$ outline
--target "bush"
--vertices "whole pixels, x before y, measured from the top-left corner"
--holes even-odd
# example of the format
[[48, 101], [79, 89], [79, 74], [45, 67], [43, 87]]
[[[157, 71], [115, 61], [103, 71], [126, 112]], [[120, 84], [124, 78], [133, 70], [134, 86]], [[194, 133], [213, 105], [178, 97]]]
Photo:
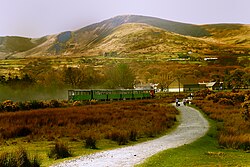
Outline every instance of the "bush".
[[30, 159], [31, 167], [40, 167], [41, 165], [41, 163], [38, 157], [36, 156], [35, 156]]
[[234, 105], [234, 102], [230, 99], [223, 98], [219, 100], [218, 103], [222, 105]]
[[17, 111], [18, 109], [16, 105], [13, 101], [9, 100], [7, 100], [3, 102], [2, 105], [3, 110], [9, 112]]
[[23, 167], [27, 167], [32, 165], [31, 164], [28, 158], [27, 152], [22, 148], [21, 148], [16, 152], [16, 156], [17, 166]]
[[119, 145], [126, 145], [129, 141], [129, 137], [127, 133], [123, 132], [124, 133], [120, 133], [117, 141]]
[[52, 148], [51, 149], [48, 155], [49, 158], [59, 159], [64, 158], [71, 157], [72, 155], [72, 154], [68, 147], [65, 143], [61, 142], [56, 142], [54, 147]]
[[79, 101], [74, 101], [73, 104], [73, 106], [81, 106], [83, 104]]
[[96, 149], [97, 149], [96, 145], [97, 141], [96, 137], [92, 136], [87, 136], [85, 139], [85, 148]]
[[37, 157], [29, 159], [27, 152], [22, 148], [18, 148], [20, 149], [13, 153], [6, 153], [6, 152], [1, 154], [0, 157], [0, 166], [3, 167], [40, 167], [40, 162]]
[[49, 103], [51, 108], [56, 108], [60, 107], [61, 104], [60, 104], [58, 100], [51, 100], [50, 103]]
[[[13, 138], [18, 136], [23, 137], [27, 136], [36, 139], [43, 139], [54, 140], [58, 137], [69, 137], [74, 136], [74, 138], [84, 141], [88, 135], [95, 137], [102, 138], [106, 137], [120, 143], [120, 144], [136, 140], [140, 136], [146, 136], [148, 130], [157, 123], [162, 126], [156, 126], [160, 129], [158, 130], [154, 128], [153, 130], [158, 132], [167, 129], [174, 124], [176, 119], [175, 116], [178, 112], [174, 106], [168, 106], [165, 100], [162, 99], [158, 101], [152, 100], [135, 101], [117, 102], [113, 102], [109, 104], [85, 105], [80, 107], [58, 108], [50, 108], [38, 110], [31, 110], [27, 112], [5, 113], [0, 114], [0, 136], [6, 139]], [[89, 132], [89, 134], [82, 135], [83, 131], [85, 133]]]
[[[248, 113], [246, 110], [248, 106], [246, 102], [242, 104], [243, 109], [241, 108], [239, 103], [235, 103], [231, 98], [232, 96], [229, 98], [221, 98], [219, 102], [217, 103], [213, 103], [212, 101], [202, 100], [193, 100], [193, 103], [204, 111], [209, 117], [213, 119], [221, 122], [217, 128], [219, 134], [218, 137], [217, 135], [219, 144], [224, 147], [229, 148], [237, 149], [250, 150], [250, 138], [249, 131], [250, 123], [247, 118], [246, 113]], [[227, 94], [233, 95], [233, 93], [224, 93]], [[245, 122], [242, 118], [243, 115], [245, 119]], [[241, 112], [246, 112], [245, 114]]]
[[27, 136], [32, 133], [31, 129], [27, 127], [23, 126], [25, 127], [18, 127], [15, 129], [14, 130], [12, 133], [14, 134], [12, 136], [20, 137], [24, 137]]
[[45, 106], [43, 102], [34, 100], [35, 101], [31, 101], [30, 104], [31, 109], [38, 109], [46, 107]]
[[138, 136], [138, 132], [136, 130], [132, 130], [130, 131], [129, 140], [132, 141], [136, 141]]
[[123, 145], [127, 144], [129, 140], [129, 135], [125, 132], [116, 130], [112, 132], [107, 136], [107, 138], [113, 140], [111, 141], [116, 141], [119, 145]]
[[17, 105], [18, 106], [20, 110], [30, 110], [31, 109], [30, 104], [31, 103], [25, 102], [18, 102]]
[[215, 92], [213, 92], [208, 89], [204, 89], [200, 90], [196, 92], [195, 93], [194, 95], [196, 100], [196, 98], [200, 99], [204, 99], [206, 96], [212, 94], [213, 93]]

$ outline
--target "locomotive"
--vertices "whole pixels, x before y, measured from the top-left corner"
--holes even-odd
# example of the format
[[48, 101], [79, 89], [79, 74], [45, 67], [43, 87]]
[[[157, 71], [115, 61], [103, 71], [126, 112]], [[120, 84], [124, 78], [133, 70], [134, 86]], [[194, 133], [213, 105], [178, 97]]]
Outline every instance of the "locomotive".
[[71, 89], [73, 90], [68, 90], [68, 100], [77, 101], [96, 100], [106, 101], [113, 100], [119, 100], [138, 99], [144, 99], [153, 98], [155, 94], [155, 93], [154, 89], [142, 89], [140, 90], [132, 89], [90, 89]]

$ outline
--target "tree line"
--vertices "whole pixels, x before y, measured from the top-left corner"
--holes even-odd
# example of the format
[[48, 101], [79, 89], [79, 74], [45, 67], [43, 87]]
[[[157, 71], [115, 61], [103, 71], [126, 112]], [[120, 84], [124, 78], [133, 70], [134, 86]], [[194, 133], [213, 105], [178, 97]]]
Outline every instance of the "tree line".
[[85, 65], [80, 65], [72, 67], [54, 68], [50, 62], [46, 60], [38, 60], [28, 64], [21, 70], [19, 75], [14, 75], [10, 73], [6, 76], [2, 75], [0, 77], [0, 84], [3, 85], [8, 86], [15, 89], [20, 88], [28, 88], [32, 86], [52, 87], [78, 89], [101, 88], [105, 89], [124, 88], [133, 88], [135, 79], [134, 71], [130, 68], [128, 64], [118, 64], [101, 70], [97, 70], [92, 67]]

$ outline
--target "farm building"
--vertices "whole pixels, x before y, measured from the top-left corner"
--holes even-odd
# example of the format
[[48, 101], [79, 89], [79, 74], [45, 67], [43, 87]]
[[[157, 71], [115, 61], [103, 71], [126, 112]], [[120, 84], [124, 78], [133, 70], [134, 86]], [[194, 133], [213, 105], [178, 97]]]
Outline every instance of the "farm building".
[[166, 92], [184, 92], [195, 91], [199, 90], [203, 88], [205, 88], [205, 86], [203, 85], [199, 85], [198, 82], [196, 82], [194, 78], [190, 77], [185, 77], [187, 78], [182, 78], [173, 80], [168, 86]]
[[198, 84], [204, 86], [210, 90], [221, 90], [223, 87], [223, 82], [203, 82]]

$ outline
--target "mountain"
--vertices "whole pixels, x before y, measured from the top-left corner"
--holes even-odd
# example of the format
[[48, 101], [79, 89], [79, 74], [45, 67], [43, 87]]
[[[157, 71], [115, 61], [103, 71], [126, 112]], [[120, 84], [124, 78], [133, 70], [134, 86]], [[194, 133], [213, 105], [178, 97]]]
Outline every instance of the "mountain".
[[236, 24], [201, 25], [185, 24], [152, 17], [131, 15], [126, 15], [122, 16], [119, 16], [97, 23], [87, 26], [76, 31], [68, 31], [60, 33], [61, 34], [52, 35], [37, 39], [33, 39], [20, 37], [0, 37], [0, 58], [19, 58], [35, 56], [35, 57], [57, 55], [67, 56], [98, 55], [108, 52], [114, 52], [120, 54], [152, 53], [173, 52], [181, 52], [194, 51], [203, 54], [207, 53], [212, 54], [218, 51], [231, 50], [236, 47], [246, 49], [250, 44], [249, 40], [250, 26], [246, 25]]
[[202, 27], [210, 33], [212, 38], [217, 40], [223, 43], [232, 45], [243, 46], [250, 46], [250, 25], [236, 24], [213, 24], [209, 25], [203, 25]]
[[5, 56], [13, 54], [13, 53], [24, 52], [36, 47], [45, 41], [46, 41], [46, 38], [33, 39], [29, 38], [14, 36], [8, 36], [6, 37], [0, 37], [0, 57], [1, 59], [1, 54], [4, 54]]
[[190, 46], [203, 47], [209, 47], [203, 40], [201, 40], [187, 36], [180, 35], [172, 32], [166, 31], [163, 29], [148, 25], [149, 24], [137, 23], [128, 23], [117, 27], [112, 32], [97, 43], [94, 48], [91, 49], [92, 52], [98, 53], [102, 52], [103, 53], [109, 53], [116, 52], [119, 54], [125, 54], [158, 53], [165, 53], [180, 52], [186, 49]]

